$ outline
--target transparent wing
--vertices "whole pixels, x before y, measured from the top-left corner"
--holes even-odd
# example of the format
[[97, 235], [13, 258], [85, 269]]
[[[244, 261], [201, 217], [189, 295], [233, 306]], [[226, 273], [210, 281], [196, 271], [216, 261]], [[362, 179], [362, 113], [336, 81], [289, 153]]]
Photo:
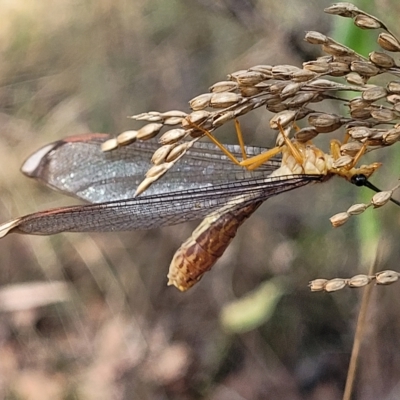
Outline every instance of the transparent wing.
[[211, 187], [205, 187], [194, 190], [188, 190], [140, 197], [132, 199], [93, 204], [68, 207], [40, 212], [21, 217], [0, 226], [0, 237], [12, 232], [43, 235], [65, 232], [108, 231], [123, 231], [139, 229], [146, 229], [185, 222], [191, 220], [202, 218], [212, 213], [223, 214], [229, 211], [234, 211], [254, 202], [264, 201], [274, 195], [297, 188], [322, 178], [318, 175], [293, 175], [291, 176], [271, 177], [246, 179], [229, 183], [217, 184]]
[[[63, 192], [94, 203], [132, 198], [138, 185], [143, 179], [146, 172], [152, 165], [150, 161], [152, 155], [159, 146], [157, 142], [151, 141], [139, 142], [116, 149], [110, 152], [102, 152], [100, 145], [111, 137], [107, 134], [88, 134], [70, 137], [50, 144], [42, 148], [29, 157], [22, 167], [22, 171], [28, 176], [41, 181], [53, 188]], [[146, 195], [207, 187], [222, 183], [266, 176], [280, 166], [280, 159], [276, 157], [255, 171], [249, 172], [234, 164], [212, 143], [196, 143], [187, 153], [169, 172], [145, 191]], [[260, 154], [268, 149], [256, 147], [246, 147], [246, 151], [249, 156]], [[227, 149], [234, 154], [237, 158], [241, 158], [240, 146], [226, 145]]]

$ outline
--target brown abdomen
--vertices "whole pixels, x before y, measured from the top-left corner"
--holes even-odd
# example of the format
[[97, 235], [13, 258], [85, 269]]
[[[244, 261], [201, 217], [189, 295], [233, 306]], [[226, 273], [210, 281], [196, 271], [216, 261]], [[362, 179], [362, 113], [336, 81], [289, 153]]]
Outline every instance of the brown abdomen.
[[196, 229], [188, 240], [184, 242], [176, 252], [171, 262], [168, 275], [169, 280], [167, 285], [175, 285], [180, 291], [185, 291], [191, 287], [200, 280], [204, 273], [207, 272], [222, 255], [236, 234], [238, 229], [245, 220], [263, 203], [259, 201], [247, 205], [236, 210], [206, 217]]

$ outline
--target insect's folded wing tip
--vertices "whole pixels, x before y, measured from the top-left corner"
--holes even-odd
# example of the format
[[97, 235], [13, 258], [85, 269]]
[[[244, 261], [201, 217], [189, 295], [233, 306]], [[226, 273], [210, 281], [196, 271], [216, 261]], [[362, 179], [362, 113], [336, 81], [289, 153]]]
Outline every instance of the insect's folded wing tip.
[[20, 219], [18, 218], [19, 219], [12, 220], [2, 224], [0, 224], [0, 238], [2, 238], [12, 232], [12, 230], [18, 227], [19, 225]]
[[37, 176], [39, 169], [49, 152], [53, 150], [56, 146], [58, 142], [56, 142], [47, 145], [38, 150], [26, 159], [21, 168], [21, 172], [30, 177], [34, 177]]

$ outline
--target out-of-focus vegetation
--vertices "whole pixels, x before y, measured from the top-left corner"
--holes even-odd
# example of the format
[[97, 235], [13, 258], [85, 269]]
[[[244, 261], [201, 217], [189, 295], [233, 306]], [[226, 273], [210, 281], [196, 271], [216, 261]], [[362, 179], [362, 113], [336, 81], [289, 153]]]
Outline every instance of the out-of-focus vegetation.
[[[269, 200], [244, 226], [217, 266], [195, 287], [185, 294], [165, 285], [167, 269], [174, 251], [196, 225], [190, 224], [158, 230], [119, 234], [65, 234], [52, 237], [27, 237], [12, 235], [0, 241], [0, 397], [12, 399], [275, 399], [341, 399], [361, 291], [344, 290], [334, 294], [310, 293], [307, 282], [318, 277], [350, 276], [367, 270], [364, 240], [375, 254], [381, 235], [386, 239], [378, 269], [398, 269], [400, 248], [397, 244], [400, 210], [392, 205], [362, 215], [369, 219], [360, 235], [360, 217], [334, 231], [328, 217], [356, 202], [360, 190], [336, 179], [325, 184], [308, 187]], [[2, 21], [0, 28], [0, 216], [2, 221], [34, 211], [76, 202], [26, 179], [18, 171], [25, 158], [42, 145], [65, 136], [89, 131], [117, 133], [136, 126], [126, 116], [149, 110], [187, 109], [187, 101], [230, 72], [259, 64], [298, 64], [316, 55], [314, 47], [303, 44], [304, 31], [313, 29], [328, 33], [338, 18], [322, 14], [329, 1], [214, 1], [204, 0], [78, 1], [28, 2], [16, 0], [0, 2]], [[375, 287], [356, 388], [360, 399], [386, 398], [397, 383], [400, 370], [399, 351], [398, 286]], [[241, 121], [248, 144], [271, 145], [274, 140], [261, 109]], [[398, 178], [397, 146], [390, 152], [381, 151], [378, 156], [385, 164], [373, 182], [386, 189]], [[393, 1], [373, 1], [367, 7], [396, 30], [395, 16], [400, 14], [400, 5]], [[250, 315], [241, 316], [243, 305], [232, 302], [245, 296]], [[233, 132], [226, 131], [221, 140], [234, 142]], [[244, 326], [237, 326], [242, 316]]]

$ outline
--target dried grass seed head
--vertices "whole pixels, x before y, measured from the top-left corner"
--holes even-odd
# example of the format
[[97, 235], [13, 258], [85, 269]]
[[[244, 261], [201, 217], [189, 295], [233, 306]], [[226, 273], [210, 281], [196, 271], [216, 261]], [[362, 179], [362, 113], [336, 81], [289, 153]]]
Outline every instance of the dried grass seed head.
[[395, 271], [387, 270], [386, 271], [382, 271], [378, 273], [375, 275], [376, 279], [376, 283], [382, 285], [390, 284], [396, 282], [399, 278], [399, 273]]
[[378, 67], [380, 68], [389, 69], [395, 66], [396, 64], [394, 59], [389, 55], [385, 53], [374, 51], [370, 53], [369, 54], [369, 60]]
[[381, 99], [386, 97], [387, 95], [387, 90], [384, 88], [380, 86], [374, 86], [376, 85], [369, 87], [365, 90], [362, 93], [362, 99], [366, 101], [367, 102], [373, 102]]
[[172, 144], [177, 142], [184, 138], [187, 134], [187, 130], [180, 128], [176, 128], [167, 131], [161, 135], [159, 139], [159, 143], [162, 144]]
[[151, 123], [144, 126], [137, 131], [137, 139], [140, 140], [148, 140], [158, 135], [163, 126], [163, 124], [159, 123]]
[[118, 147], [118, 143], [117, 138], [113, 138], [106, 141], [101, 144], [101, 149], [103, 152], [107, 152], [115, 149]]
[[325, 291], [330, 292], [337, 291], [342, 289], [346, 286], [347, 282], [345, 279], [339, 278], [335, 278], [328, 281], [325, 286]]
[[372, 280], [372, 278], [364, 274], [360, 274], [354, 276], [348, 280], [348, 286], [351, 288], [358, 288], [363, 287], [369, 284]]
[[235, 91], [239, 86], [236, 82], [230, 81], [221, 81], [216, 83], [209, 88], [209, 91], [213, 93], [218, 93], [231, 91]]
[[337, 214], [336, 214], [330, 218], [330, 221], [333, 227], [336, 227], [334, 228], [341, 226], [346, 223], [349, 219], [350, 218], [350, 214], [346, 212], [342, 212]]
[[137, 139], [138, 131], [134, 130], [131, 130], [123, 132], [117, 136], [117, 141], [118, 145], [127, 145], [136, 141]]
[[160, 147], [154, 152], [152, 157], [151, 160], [154, 165], [159, 165], [165, 163], [167, 156], [176, 145], [177, 144], [167, 144]]
[[398, 40], [392, 35], [386, 32], [383, 32], [379, 34], [377, 41], [380, 46], [384, 49], [391, 52], [400, 52], [400, 44]]

